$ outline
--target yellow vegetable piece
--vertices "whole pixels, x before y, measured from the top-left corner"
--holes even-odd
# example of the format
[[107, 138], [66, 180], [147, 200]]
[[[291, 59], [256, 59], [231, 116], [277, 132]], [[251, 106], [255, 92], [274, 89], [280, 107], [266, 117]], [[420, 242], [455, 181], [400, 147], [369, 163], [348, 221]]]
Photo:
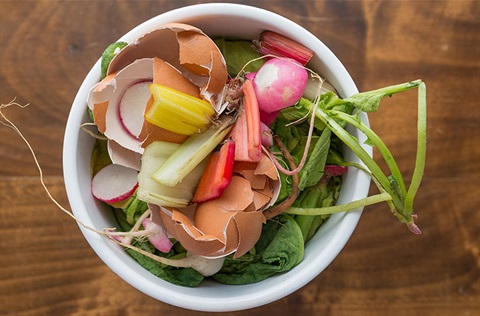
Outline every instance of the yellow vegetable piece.
[[156, 84], [150, 84], [149, 88], [154, 100], [152, 105], [145, 114], [145, 119], [150, 123], [179, 134], [186, 135], [191, 135], [197, 133], [203, 132], [207, 129], [211, 122], [211, 117], [216, 113], [209, 102], [203, 100], [162, 85]]

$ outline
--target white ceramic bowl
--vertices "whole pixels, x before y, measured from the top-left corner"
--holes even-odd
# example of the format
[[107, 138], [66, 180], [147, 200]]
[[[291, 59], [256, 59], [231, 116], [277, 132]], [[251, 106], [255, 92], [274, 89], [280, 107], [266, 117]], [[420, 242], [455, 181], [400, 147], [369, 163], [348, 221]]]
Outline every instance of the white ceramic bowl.
[[[344, 246], [354, 230], [361, 214], [361, 209], [344, 214], [335, 214], [320, 229], [306, 247], [303, 261], [288, 273], [280, 274], [255, 284], [236, 286], [224, 285], [211, 281], [203, 282], [199, 288], [189, 288], [171, 284], [151, 274], [132, 259], [122, 248], [103, 237], [80, 226], [83, 234], [98, 256], [119, 276], [134, 287], [152, 297], [169, 304], [188, 309], [202, 311], [226, 311], [241, 310], [261, 306], [282, 298], [299, 289], [320, 274], [332, 261]], [[281, 33], [301, 43], [313, 50], [315, 54], [310, 66], [335, 86], [340, 95], [345, 97], [358, 92], [352, 79], [342, 64], [322, 42], [304, 28], [277, 14], [258, 8], [235, 4], [216, 3], [195, 5], [174, 10], [155, 17], [134, 28], [118, 40], [131, 42], [156, 26], [164, 23], [175, 22], [184, 22], [198, 27], [211, 36], [223, 35], [236, 38], [253, 39], [262, 31], [266, 29]], [[89, 166], [91, 153], [94, 141], [87, 133], [81, 131], [80, 125], [87, 120], [86, 103], [88, 91], [100, 78], [100, 59], [93, 67], [83, 82], [73, 103], [66, 128], [63, 155], [65, 185], [71, 207], [76, 217], [86, 225], [99, 229], [117, 226], [111, 211], [107, 212], [91, 195]], [[345, 176], [338, 203], [344, 203], [365, 197], [368, 193], [370, 179], [366, 174], [352, 168]], [[347, 149], [345, 153], [347, 159], [358, 162], [360, 161]], [[363, 144], [364, 136], [352, 131]], [[368, 123], [367, 117], [363, 115], [363, 120]], [[364, 148], [371, 153], [371, 148]]]

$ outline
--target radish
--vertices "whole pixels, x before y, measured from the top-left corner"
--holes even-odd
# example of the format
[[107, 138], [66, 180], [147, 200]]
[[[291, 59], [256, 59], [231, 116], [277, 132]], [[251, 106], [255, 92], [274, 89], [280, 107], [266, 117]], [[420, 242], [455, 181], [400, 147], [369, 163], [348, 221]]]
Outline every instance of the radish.
[[301, 99], [308, 80], [308, 72], [300, 63], [292, 59], [278, 58], [272, 58], [265, 63], [257, 72], [254, 77], [253, 81], [260, 111], [268, 113], [272, 113], [293, 105]]
[[268, 148], [273, 146], [273, 137], [271, 129], [264, 123], [262, 122], [260, 122], [261, 137], [261, 141], [262, 145], [263, 146]]
[[151, 95], [149, 88], [150, 81], [143, 81], [134, 84], [127, 88], [120, 100], [119, 109], [120, 120], [127, 131], [133, 136], [138, 138], [142, 130], [144, 123], [144, 115], [147, 103]]
[[162, 227], [153, 222], [150, 217], [143, 220], [142, 225], [144, 226], [145, 232], [148, 237], [148, 239], [153, 246], [160, 251], [164, 253], [168, 253], [171, 249], [173, 245], [171, 241], [166, 234]]
[[120, 165], [110, 164], [102, 169], [92, 178], [91, 189], [93, 196], [99, 200], [110, 204], [122, 201], [132, 196], [138, 186], [137, 177], [138, 171]]
[[269, 126], [273, 123], [280, 112], [281, 111], [277, 111], [271, 112], [270, 113], [260, 110], [260, 121], [266, 125]]

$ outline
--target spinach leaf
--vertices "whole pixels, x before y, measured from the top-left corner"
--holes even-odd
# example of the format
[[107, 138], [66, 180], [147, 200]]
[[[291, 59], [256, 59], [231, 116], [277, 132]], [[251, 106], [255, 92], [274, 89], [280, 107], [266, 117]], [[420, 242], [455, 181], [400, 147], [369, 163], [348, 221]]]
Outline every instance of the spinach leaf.
[[[153, 274], [158, 277], [173, 284], [190, 287], [195, 287], [199, 285], [204, 278], [200, 273], [195, 270], [191, 268], [178, 268], [162, 264], [134, 250], [130, 249], [125, 249], [140, 265]], [[142, 249], [147, 251], [151, 251], [147, 243], [140, 243], [135, 246], [142, 248]], [[163, 255], [160, 253], [154, 253], [157, 255]]]
[[260, 57], [259, 53], [254, 49], [251, 41], [237, 40], [227, 40], [224, 38], [219, 38], [214, 40], [215, 44], [217, 45], [220, 50], [226, 61], [228, 73], [233, 77], [237, 75], [248, 62], [249, 64], [243, 70], [247, 72], [254, 72], [258, 70], [265, 62], [262, 58], [249, 63], [250, 61]]
[[235, 259], [231, 256], [227, 257], [221, 270], [212, 277], [221, 283], [230, 284], [248, 284], [258, 282], [268, 278], [278, 273], [285, 272], [289, 270], [299, 263], [303, 257], [304, 246], [302, 233], [298, 225], [291, 216], [282, 214], [269, 221], [263, 226], [262, 235], [251, 252], [239, 258]]
[[[303, 208], [318, 208], [331, 206], [335, 204], [338, 198], [341, 186], [341, 177], [333, 177], [328, 180], [324, 178], [314, 186], [307, 188], [300, 193], [293, 205], [294, 207]], [[301, 230], [305, 243], [309, 241], [324, 221], [329, 218], [330, 215], [296, 215], [295, 219]]]
[[[306, 162], [304, 166], [301, 170], [299, 174], [299, 190], [303, 190], [307, 187], [312, 186], [319, 182], [321, 178], [324, 173], [324, 169], [327, 158], [329, 152], [331, 131], [330, 129], [324, 129], [320, 137], [313, 146], [310, 147]], [[299, 152], [299, 160], [303, 154], [305, 148], [305, 144]]]

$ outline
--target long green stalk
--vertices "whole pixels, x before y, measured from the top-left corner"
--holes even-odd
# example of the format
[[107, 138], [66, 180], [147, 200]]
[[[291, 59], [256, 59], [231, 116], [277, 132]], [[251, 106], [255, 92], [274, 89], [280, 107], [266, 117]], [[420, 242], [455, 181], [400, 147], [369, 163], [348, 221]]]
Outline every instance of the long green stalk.
[[290, 206], [285, 212], [285, 213], [297, 215], [325, 215], [349, 211], [362, 207], [378, 203], [392, 200], [391, 195], [385, 192], [371, 196], [345, 204], [331, 206], [327, 207], [317, 208], [303, 208]]
[[418, 94], [418, 117], [417, 128], [418, 132], [417, 139], [417, 152], [414, 172], [412, 178], [404, 203], [404, 211], [411, 215], [413, 211], [413, 201], [422, 180], [425, 168], [426, 154], [426, 139], [427, 117], [426, 94], [426, 86], [423, 82], [419, 87]]
[[401, 190], [401, 194], [405, 196], [407, 192], [403, 178], [400, 170], [393, 156], [390, 151], [385, 144], [375, 132], [367, 126], [361, 121], [353, 116], [346, 113], [340, 111], [332, 110], [327, 113], [332, 114], [355, 127], [365, 134], [377, 148], [380, 153], [384, 159], [392, 174], [398, 182]]
[[[354, 152], [365, 165], [374, 177], [375, 176], [385, 191], [389, 193], [392, 197], [393, 201], [396, 206], [402, 206], [401, 200], [396, 195], [390, 187], [390, 182], [388, 178], [372, 157], [367, 153], [363, 147], [359, 144], [357, 139], [355, 138], [342, 127], [330, 116], [319, 107], [316, 108], [316, 116], [330, 128], [334, 134]], [[305, 103], [305, 105], [311, 112], [313, 109], [313, 103]]]

